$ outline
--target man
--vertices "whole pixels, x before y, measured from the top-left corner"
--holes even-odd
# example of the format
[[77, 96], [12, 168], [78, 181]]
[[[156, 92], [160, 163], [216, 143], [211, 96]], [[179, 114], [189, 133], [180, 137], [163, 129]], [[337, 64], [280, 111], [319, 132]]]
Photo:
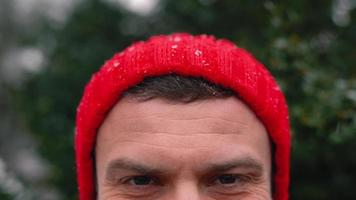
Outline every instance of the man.
[[236, 199], [287, 200], [289, 182], [290, 135], [287, 106], [282, 93], [270, 73], [246, 51], [225, 40], [219, 40], [207, 35], [195, 36], [187, 34], [174, 34], [166, 36], [154, 36], [146, 42], [136, 43], [106, 62], [102, 68], [92, 78], [86, 88], [77, 112], [76, 147], [76, 157], [80, 200], [173, 199], [219, 199], [229, 200]]

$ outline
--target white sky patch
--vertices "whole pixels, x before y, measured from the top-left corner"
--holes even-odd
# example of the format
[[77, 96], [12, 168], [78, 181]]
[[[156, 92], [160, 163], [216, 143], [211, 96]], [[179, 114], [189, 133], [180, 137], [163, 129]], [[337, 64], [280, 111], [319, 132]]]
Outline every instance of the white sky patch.
[[20, 181], [16, 179], [13, 175], [8, 173], [6, 169], [5, 162], [0, 158], [0, 188], [7, 193], [11, 195], [15, 195], [23, 192], [24, 188], [24, 187]]
[[114, 5], [118, 7], [121, 7], [127, 10], [137, 14], [139, 15], [146, 16], [152, 13], [157, 7], [160, 0], [103, 0], [106, 2], [112, 5]]
[[0, 64], [1, 64], [2, 68], [0, 68], [1, 79], [5, 80], [6, 82], [15, 84], [20, 83], [22, 79], [26, 72], [30, 72], [35, 73], [40, 71], [44, 66], [45, 60], [45, 56], [42, 50], [38, 48], [30, 47], [25, 47], [23, 48], [18, 48], [12, 49], [7, 51], [3, 57]]
[[335, 24], [339, 26], [345, 26], [349, 25], [351, 20], [350, 13], [356, 6], [356, 0], [334, 0], [333, 6], [332, 9], [332, 19]]
[[36, 72], [40, 71], [43, 66], [44, 60], [44, 56], [42, 51], [36, 48], [26, 48], [22, 50], [21, 51], [18, 55], [18, 65], [25, 69], [26, 70], [32, 72]]
[[34, 149], [25, 148], [15, 153], [14, 154], [15, 166], [13, 166], [13, 170], [16, 170], [21, 176], [22, 177], [34, 182], [37, 181], [43, 180], [44, 178], [48, 176], [49, 172], [48, 164], [36, 153]]
[[54, 22], [58, 24], [63, 24], [70, 15], [72, 9], [82, 0], [13, 0], [13, 4], [15, 12], [16, 17], [21, 21], [19, 22], [27, 23], [32, 20], [36, 20], [36, 17], [46, 17]]

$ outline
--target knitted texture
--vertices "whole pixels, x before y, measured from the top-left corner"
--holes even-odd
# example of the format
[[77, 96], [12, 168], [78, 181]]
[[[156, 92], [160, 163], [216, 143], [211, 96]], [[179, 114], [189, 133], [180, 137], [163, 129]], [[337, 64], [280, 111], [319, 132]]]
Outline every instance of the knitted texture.
[[273, 161], [275, 165], [273, 200], [288, 200], [290, 161], [290, 131], [287, 105], [283, 94], [274, 79], [264, 66], [259, 62], [247, 51], [226, 40], [217, 40], [212, 36], [203, 35], [195, 36], [183, 33], [178, 34], [154, 36], [145, 42], [137, 42], [114, 56], [106, 62], [98, 72], [94, 74], [85, 88], [83, 96], [77, 110], [75, 145], [77, 173], [80, 200], [95, 200], [95, 172], [92, 154], [95, 146], [97, 131], [107, 114], [119, 100], [122, 93], [129, 88], [140, 83], [146, 77], [165, 75], [172, 73], [185, 76], [201, 77], [209, 81], [231, 89], [244, 101], [262, 122], [275, 146]]

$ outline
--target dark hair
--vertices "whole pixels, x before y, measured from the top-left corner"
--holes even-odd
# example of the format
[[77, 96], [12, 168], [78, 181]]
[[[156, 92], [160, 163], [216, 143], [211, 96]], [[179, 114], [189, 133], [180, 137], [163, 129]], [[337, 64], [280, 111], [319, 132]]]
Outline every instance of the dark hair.
[[160, 98], [171, 101], [178, 102], [182, 102], [187, 103], [198, 100], [202, 100], [214, 98], [224, 98], [234, 96], [235, 94], [232, 90], [216, 84], [210, 82], [202, 78], [198, 77], [191, 77], [183, 76], [175, 74], [166, 75], [155, 77], [148, 77], [144, 79], [141, 83], [129, 89], [122, 95], [132, 97], [140, 101], [145, 101], [156, 98]]

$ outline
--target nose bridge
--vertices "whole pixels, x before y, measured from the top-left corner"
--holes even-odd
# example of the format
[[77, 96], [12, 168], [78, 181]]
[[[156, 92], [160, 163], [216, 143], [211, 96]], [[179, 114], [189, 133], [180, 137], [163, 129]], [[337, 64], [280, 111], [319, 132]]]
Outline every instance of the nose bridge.
[[169, 198], [169, 199], [174, 200], [203, 200], [203, 198], [201, 192], [197, 183], [194, 182], [196, 181], [190, 181], [186, 180], [188, 181], [181, 182], [176, 185], [174, 191]]

